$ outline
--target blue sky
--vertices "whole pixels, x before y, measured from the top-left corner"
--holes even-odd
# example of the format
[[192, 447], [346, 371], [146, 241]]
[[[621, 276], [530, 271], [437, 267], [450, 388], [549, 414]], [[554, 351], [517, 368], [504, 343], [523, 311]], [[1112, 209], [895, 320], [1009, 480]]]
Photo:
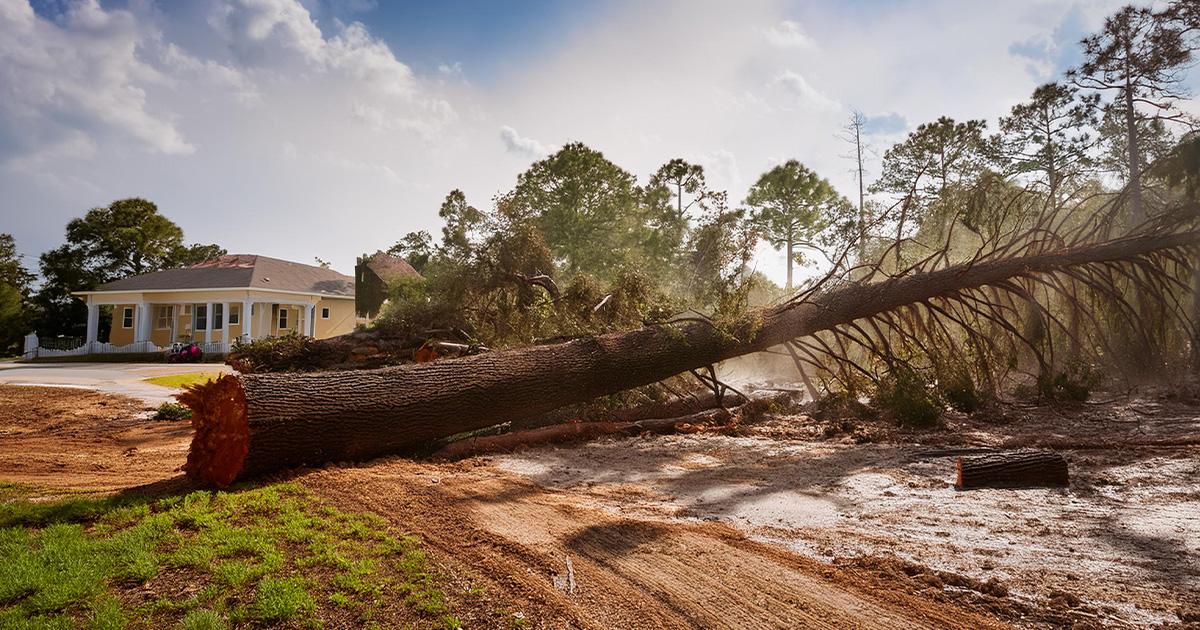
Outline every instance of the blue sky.
[[458, 64], [470, 68], [476, 81], [484, 83], [508, 73], [518, 72], [531, 60], [552, 49], [557, 41], [567, 38], [572, 30], [600, 11], [602, 5], [562, 0], [531, 0], [516, 2], [501, 2], [485, 0], [472, 0], [463, 2], [383, 2], [368, 10], [348, 10], [341, 4], [326, 9], [335, 19], [364, 21], [376, 35], [389, 43], [396, 54], [419, 72], [434, 72], [443, 64]]
[[[535, 160], [567, 141], [585, 141], [643, 180], [660, 164], [680, 156], [705, 165], [711, 183], [738, 201], [757, 174], [783, 160], [797, 158], [848, 191], [855, 187], [838, 133], [852, 108], [870, 116], [870, 142], [878, 155], [915, 125], [940, 117], [995, 119], [1077, 59], [1076, 40], [1099, 25], [1118, 2], [1038, 0], [934, 0], [858, 3], [778, 0], [739, 3], [698, 0], [391, 2], [360, 0], [198, 0], [186, 2], [61, 0], [0, 0], [0, 232], [11, 232], [34, 268], [37, 254], [61, 243], [67, 220], [120, 197], [146, 196], [183, 227], [189, 241], [219, 243], [233, 252], [260, 253], [309, 263], [317, 255], [347, 273], [356, 255], [387, 247], [410, 229], [438, 230], [437, 208], [447, 191], [461, 187], [475, 205], [485, 206]], [[763, 248], [756, 264], [773, 278], [782, 276], [783, 256]]]

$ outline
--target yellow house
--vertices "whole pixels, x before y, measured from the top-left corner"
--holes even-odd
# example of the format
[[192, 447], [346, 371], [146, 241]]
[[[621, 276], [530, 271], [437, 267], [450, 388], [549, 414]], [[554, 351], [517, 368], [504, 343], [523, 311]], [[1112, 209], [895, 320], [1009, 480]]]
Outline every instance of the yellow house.
[[256, 255], [238, 254], [222, 256], [188, 267], [133, 276], [99, 286], [94, 290], [73, 293], [88, 302], [87, 347], [96, 346], [100, 305], [113, 306], [112, 325], [108, 343], [114, 348], [136, 344], [130, 351], [142, 352], [178, 341], [203, 343], [208, 351], [225, 352], [232, 341], [280, 335], [291, 331], [321, 339], [351, 332], [356, 324], [354, 278], [329, 269]]

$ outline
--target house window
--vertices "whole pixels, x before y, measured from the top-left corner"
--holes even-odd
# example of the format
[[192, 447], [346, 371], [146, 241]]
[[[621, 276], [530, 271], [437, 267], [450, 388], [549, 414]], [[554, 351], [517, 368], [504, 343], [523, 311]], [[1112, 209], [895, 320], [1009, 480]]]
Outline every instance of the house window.
[[231, 306], [228, 319], [230, 325], [238, 325], [240, 322], [240, 308], [236, 306]]
[[183, 306], [182, 314], [190, 316], [192, 313], [192, 305], [188, 304]]
[[223, 327], [223, 304], [218, 303], [213, 305], [213, 330], [221, 330]]
[[169, 306], [160, 306], [156, 307], [156, 329], [170, 329], [173, 316], [173, 306], [167, 305]]
[[134, 311], [133, 307], [124, 307], [122, 313], [122, 327], [126, 329], [133, 328], [134, 322]]
[[288, 309], [282, 307], [279, 309], [278, 324], [278, 329], [286, 329], [288, 326]]
[[202, 304], [196, 304], [194, 308], [195, 318], [194, 328], [196, 331], [207, 330], [207, 306]]
[[330, 313], [330, 309], [327, 307], [323, 307], [321, 310], [321, 318], [324, 319], [329, 319]]

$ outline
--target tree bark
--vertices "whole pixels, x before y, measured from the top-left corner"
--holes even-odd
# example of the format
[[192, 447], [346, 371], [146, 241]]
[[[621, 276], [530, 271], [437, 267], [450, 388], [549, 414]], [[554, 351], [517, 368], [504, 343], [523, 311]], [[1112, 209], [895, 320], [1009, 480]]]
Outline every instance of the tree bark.
[[1127, 140], [1127, 160], [1129, 171], [1129, 188], [1132, 223], [1136, 226], [1142, 223], [1146, 218], [1143, 203], [1141, 177], [1142, 170], [1140, 141], [1137, 128], [1137, 112], [1135, 108], [1134, 93], [1134, 87], [1131, 78], [1131, 64], [1133, 54], [1128, 36], [1124, 39], [1125, 57], [1125, 84], [1123, 97], [1125, 102], [1125, 117]]
[[493, 352], [435, 362], [369, 370], [309, 373], [230, 375], [180, 394], [180, 400], [192, 408], [195, 433], [185, 469], [190, 476], [216, 486], [286, 467], [365, 459], [415, 448], [434, 439], [499, 424], [647, 384], [900, 307], [1029, 274], [1045, 273], [1083, 264], [1125, 260], [1155, 251], [1195, 244], [1200, 232], [1140, 236], [1024, 257], [993, 260], [831, 290], [800, 302], [751, 313], [734, 330], [718, 329], [709, 323], [691, 320], [558, 343]]
[[957, 473], [956, 488], [961, 490], [974, 488], [1063, 487], [1070, 485], [1066, 459], [1058, 453], [1046, 451], [1017, 451], [958, 458], [956, 465]]
[[864, 167], [863, 162], [861, 133], [863, 126], [863, 119], [860, 113], [856, 112], [853, 116], [855, 136], [856, 154], [858, 182], [859, 204], [858, 263], [865, 262], [866, 252], [866, 216], [864, 198]]
[[789, 228], [786, 245], [787, 267], [786, 274], [786, 290], [791, 291], [793, 287], [793, 251], [794, 245], [793, 234], [790, 227]]

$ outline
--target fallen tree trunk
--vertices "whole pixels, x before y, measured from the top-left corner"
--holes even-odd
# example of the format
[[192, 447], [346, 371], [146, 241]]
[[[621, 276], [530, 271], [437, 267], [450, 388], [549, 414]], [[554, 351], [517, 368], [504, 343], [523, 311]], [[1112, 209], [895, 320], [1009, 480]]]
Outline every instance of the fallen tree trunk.
[[1069, 485], [1068, 467], [1065, 458], [1058, 453], [1047, 451], [1017, 451], [958, 458], [956, 488], [961, 490], [975, 488], [1065, 487]]
[[498, 435], [469, 438], [450, 443], [433, 454], [430, 459], [441, 460], [455, 460], [492, 453], [512, 452], [522, 447], [587, 440], [610, 435], [629, 435], [675, 433], [691, 428], [700, 429], [727, 424], [733, 415], [726, 409], [714, 409], [685, 416], [627, 421], [587, 422], [573, 422], [548, 426]]
[[985, 260], [868, 284], [851, 284], [796, 302], [751, 314], [733, 330], [720, 329], [707, 322], [693, 320], [553, 344], [514, 349], [428, 363], [369, 370], [318, 373], [230, 375], [186, 391], [179, 399], [193, 409], [194, 437], [185, 468], [189, 476], [219, 487], [235, 480], [291, 466], [364, 459], [413, 448], [436, 438], [483, 428], [636, 387], [905, 306], [1020, 277], [1048, 273], [1081, 265], [1136, 260], [1145, 254], [1196, 244], [1198, 233], [1182, 232], [1131, 237], [1022, 257]]

